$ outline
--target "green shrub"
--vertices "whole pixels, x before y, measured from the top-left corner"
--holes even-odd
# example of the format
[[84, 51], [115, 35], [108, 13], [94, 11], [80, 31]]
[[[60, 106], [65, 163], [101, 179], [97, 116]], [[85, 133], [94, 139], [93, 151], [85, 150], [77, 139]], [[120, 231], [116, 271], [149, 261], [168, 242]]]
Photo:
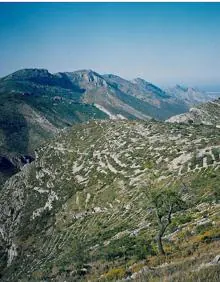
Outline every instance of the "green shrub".
[[197, 226], [196, 229], [196, 234], [200, 234], [204, 233], [204, 232], [212, 227], [212, 223], [210, 222], [208, 222]]
[[114, 268], [112, 269], [111, 269], [106, 273], [103, 275], [103, 278], [111, 281], [113, 280], [114, 281], [117, 279], [122, 279], [125, 275], [125, 269], [123, 268]]

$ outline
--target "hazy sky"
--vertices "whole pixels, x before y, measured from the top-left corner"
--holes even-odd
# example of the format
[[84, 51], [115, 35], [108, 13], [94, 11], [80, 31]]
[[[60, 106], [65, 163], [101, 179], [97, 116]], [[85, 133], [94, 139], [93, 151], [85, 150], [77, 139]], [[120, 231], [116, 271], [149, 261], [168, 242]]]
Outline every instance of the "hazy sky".
[[36, 67], [45, 68], [51, 72], [66, 71], [73, 71], [79, 69], [93, 69], [100, 73], [113, 73], [129, 79], [139, 77], [160, 85], [180, 83], [192, 85], [203, 85], [220, 84], [220, 3], [0, 3], [0, 77], [19, 69]]

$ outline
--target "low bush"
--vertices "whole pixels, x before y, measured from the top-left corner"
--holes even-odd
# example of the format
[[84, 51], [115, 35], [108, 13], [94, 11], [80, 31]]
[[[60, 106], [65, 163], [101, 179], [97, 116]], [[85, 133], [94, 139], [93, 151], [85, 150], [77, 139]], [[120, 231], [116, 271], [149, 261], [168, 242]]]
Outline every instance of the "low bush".
[[122, 279], [125, 275], [126, 272], [124, 268], [114, 268], [112, 269], [111, 269], [106, 273], [103, 275], [104, 280], [111, 281], [113, 280], [114, 281], [117, 279]]

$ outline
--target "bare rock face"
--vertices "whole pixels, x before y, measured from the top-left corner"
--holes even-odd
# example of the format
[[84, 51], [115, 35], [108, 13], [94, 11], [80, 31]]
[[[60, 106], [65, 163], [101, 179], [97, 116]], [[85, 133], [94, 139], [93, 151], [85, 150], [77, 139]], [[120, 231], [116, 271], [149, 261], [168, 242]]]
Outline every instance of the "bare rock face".
[[7, 179], [16, 173], [20, 171], [23, 166], [32, 162], [35, 159], [31, 156], [27, 155], [21, 155], [9, 154], [5, 156], [0, 156], [0, 187], [2, 187], [2, 186]]
[[213, 264], [219, 264], [220, 262], [220, 255], [218, 255], [213, 259], [212, 263], [213, 261]]
[[17, 248], [15, 244], [13, 242], [8, 250], [8, 257], [7, 266], [10, 266], [14, 258], [18, 255], [17, 250]]

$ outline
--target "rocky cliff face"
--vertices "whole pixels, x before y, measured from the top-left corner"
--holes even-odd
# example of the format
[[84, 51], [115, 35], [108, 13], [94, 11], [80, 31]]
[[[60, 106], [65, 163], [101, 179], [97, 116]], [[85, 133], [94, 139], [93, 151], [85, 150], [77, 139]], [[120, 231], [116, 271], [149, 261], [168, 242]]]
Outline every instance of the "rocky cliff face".
[[[152, 216], [152, 211], [148, 205], [147, 194], [152, 173], [158, 175], [156, 182], [158, 186], [173, 180], [180, 185], [185, 182], [182, 192], [182, 198], [190, 199], [188, 209], [181, 213], [175, 214], [178, 229], [169, 229], [166, 234], [168, 242], [175, 245], [175, 240], [180, 240], [182, 232], [189, 228], [188, 243], [201, 217], [197, 206], [203, 203], [211, 206], [206, 215], [211, 225], [219, 226], [218, 209], [219, 197], [213, 192], [216, 184], [219, 180], [220, 150], [220, 132], [218, 128], [201, 126], [172, 124], [168, 123], [118, 120], [119, 121], [95, 121], [75, 126], [71, 129], [61, 133], [55, 139], [41, 147], [35, 153], [35, 161], [25, 166], [20, 173], [16, 174], [7, 181], [0, 196], [0, 213], [1, 273], [3, 281], [32, 280], [71, 281], [84, 278], [95, 282], [102, 277], [114, 260], [116, 265], [121, 266], [124, 258], [132, 259], [140, 254], [139, 244], [148, 244], [149, 250], [153, 248], [156, 226]], [[189, 215], [187, 226], [179, 218], [184, 215]], [[200, 180], [200, 187], [196, 186]]]

